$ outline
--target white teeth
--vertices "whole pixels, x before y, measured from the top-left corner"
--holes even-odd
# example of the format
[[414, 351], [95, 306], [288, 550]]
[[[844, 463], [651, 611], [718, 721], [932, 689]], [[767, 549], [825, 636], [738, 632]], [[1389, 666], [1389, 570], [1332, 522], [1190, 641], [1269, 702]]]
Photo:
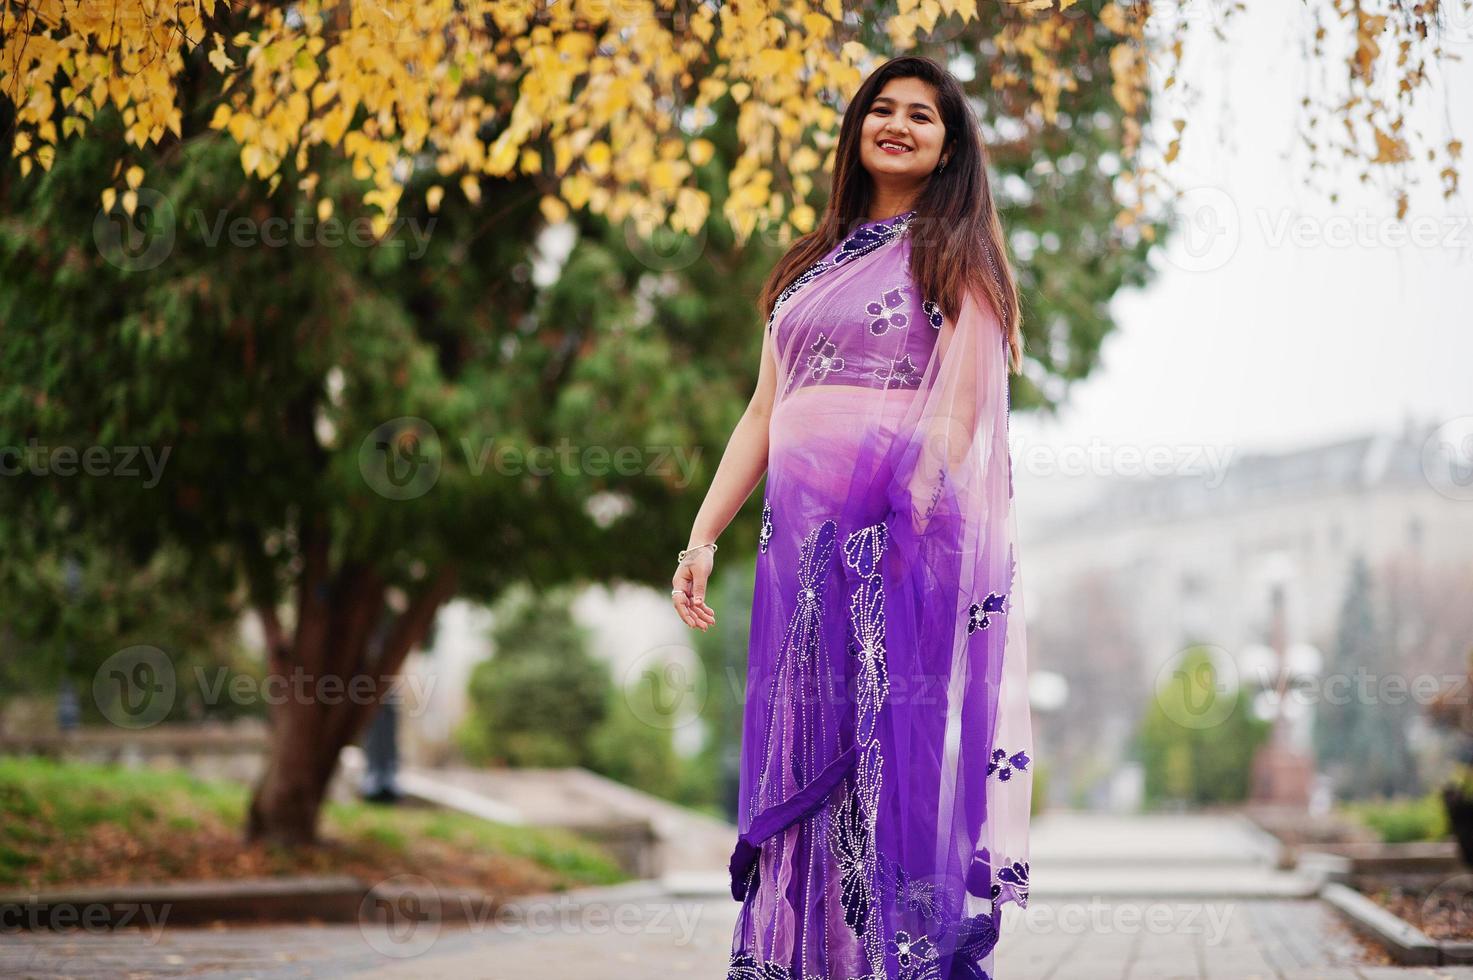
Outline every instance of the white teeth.
[[903, 150], [908, 150], [909, 148], [901, 144], [888, 141], [884, 141], [879, 144], [883, 147], [892, 147]]

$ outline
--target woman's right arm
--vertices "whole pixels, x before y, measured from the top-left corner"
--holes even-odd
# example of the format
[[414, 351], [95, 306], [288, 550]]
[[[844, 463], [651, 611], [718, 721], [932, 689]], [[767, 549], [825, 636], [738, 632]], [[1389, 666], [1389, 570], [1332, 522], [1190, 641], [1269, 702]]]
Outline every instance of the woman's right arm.
[[[716, 541], [746, 501], [766, 470], [768, 458], [769, 423], [776, 391], [777, 371], [772, 330], [764, 330], [759, 376], [754, 393], [728, 441], [710, 487], [693, 523], [687, 548]], [[688, 626], [705, 630], [715, 624], [714, 612], [704, 600], [707, 582], [714, 563], [710, 549], [702, 549], [688, 556], [672, 578], [672, 587], [684, 594], [672, 597], [679, 615]]]

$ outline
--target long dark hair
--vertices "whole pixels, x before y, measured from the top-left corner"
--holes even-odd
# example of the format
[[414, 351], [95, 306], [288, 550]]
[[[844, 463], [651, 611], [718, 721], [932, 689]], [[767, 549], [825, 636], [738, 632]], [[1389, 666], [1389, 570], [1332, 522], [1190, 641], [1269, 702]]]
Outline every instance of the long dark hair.
[[911, 235], [911, 276], [922, 296], [935, 301], [954, 323], [966, 290], [977, 290], [992, 303], [1007, 331], [1011, 370], [1020, 374], [1023, 354], [1020, 310], [1015, 279], [1007, 255], [1002, 227], [994, 203], [987, 172], [988, 158], [977, 121], [958, 80], [935, 60], [920, 56], [900, 56], [883, 63], [861, 85], [845, 111], [837, 145], [831, 195], [818, 228], [797, 240], [774, 268], [762, 290], [760, 304], [765, 320], [782, 290], [836, 245], [856, 224], [867, 221], [873, 193], [873, 181], [861, 163], [859, 145], [863, 123], [874, 99], [892, 78], [915, 77], [934, 88], [945, 132], [945, 169], [931, 175], [912, 206], [916, 209]]

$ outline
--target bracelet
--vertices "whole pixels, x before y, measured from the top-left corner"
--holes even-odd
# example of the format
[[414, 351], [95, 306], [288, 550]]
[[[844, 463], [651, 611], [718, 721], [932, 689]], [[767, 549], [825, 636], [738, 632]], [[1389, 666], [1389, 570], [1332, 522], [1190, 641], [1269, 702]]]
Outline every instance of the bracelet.
[[683, 562], [688, 555], [703, 548], [709, 547], [714, 555], [717, 549], [717, 546], [715, 542], [701, 545], [691, 548], [683, 549], [679, 551], [677, 558], [678, 562]]

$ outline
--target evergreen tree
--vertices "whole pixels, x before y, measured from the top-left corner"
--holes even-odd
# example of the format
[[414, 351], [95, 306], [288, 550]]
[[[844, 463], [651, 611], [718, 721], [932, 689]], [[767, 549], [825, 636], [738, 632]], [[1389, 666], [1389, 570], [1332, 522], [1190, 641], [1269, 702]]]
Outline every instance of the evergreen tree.
[[1395, 610], [1382, 609], [1375, 592], [1372, 575], [1363, 555], [1357, 553], [1352, 559], [1338, 619], [1336, 639], [1322, 681], [1323, 696], [1317, 701], [1312, 735], [1319, 767], [1331, 775], [1338, 796], [1347, 799], [1417, 793], [1420, 784], [1408, 732], [1415, 705], [1404, 682], [1400, 690], [1387, 684], [1401, 669], [1393, 646]]

